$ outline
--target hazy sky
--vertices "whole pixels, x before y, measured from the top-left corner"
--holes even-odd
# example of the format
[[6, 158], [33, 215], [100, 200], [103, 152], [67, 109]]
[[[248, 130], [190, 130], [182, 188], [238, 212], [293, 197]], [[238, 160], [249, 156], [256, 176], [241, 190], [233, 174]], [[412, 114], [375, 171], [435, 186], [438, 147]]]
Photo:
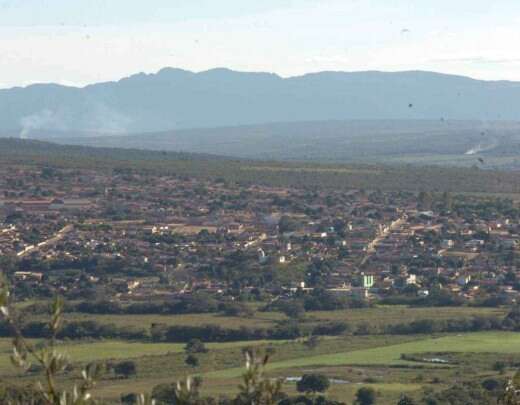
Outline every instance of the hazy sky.
[[251, 71], [269, 71], [288, 76], [323, 70], [430, 70], [467, 75], [478, 78], [520, 80], [520, 0], [216, 0], [0, 0], [0, 88], [37, 82], [54, 82], [77, 85], [120, 78], [140, 71], [155, 72], [166, 65], [197, 71], [220, 67]]

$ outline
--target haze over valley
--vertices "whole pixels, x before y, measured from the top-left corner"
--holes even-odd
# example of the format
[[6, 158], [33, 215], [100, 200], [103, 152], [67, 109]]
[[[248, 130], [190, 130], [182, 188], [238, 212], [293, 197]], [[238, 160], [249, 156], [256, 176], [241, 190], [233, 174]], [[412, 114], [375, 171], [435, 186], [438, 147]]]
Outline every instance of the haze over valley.
[[156, 74], [137, 74], [116, 82], [101, 83], [79, 88], [48, 84], [0, 90], [0, 129], [5, 136], [41, 139], [64, 143], [209, 153], [243, 158], [340, 162], [420, 163], [458, 165], [483, 165], [475, 156], [486, 156], [487, 168], [516, 168], [520, 141], [520, 82], [483, 81], [457, 76], [417, 71], [394, 73], [372, 72], [323, 72], [288, 78], [266, 73], [246, 73], [223, 69], [215, 69], [199, 73], [166, 67]]

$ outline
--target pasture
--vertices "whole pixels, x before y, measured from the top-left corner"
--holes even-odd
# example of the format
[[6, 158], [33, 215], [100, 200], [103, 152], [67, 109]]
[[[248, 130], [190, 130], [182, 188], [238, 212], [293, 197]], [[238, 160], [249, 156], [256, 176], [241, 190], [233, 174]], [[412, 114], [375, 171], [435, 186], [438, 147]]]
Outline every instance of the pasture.
[[[368, 384], [380, 393], [378, 404], [395, 404], [401, 392], [408, 392], [419, 397], [423, 388], [439, 389], [448, 387], [461, 369], [470, 379], [483, 375], [495, 375], [491, 365], [495, 359], [520, 359], [520, 333], [508, 332], [480, 332], [478, 333], [398, 336], [394, 335], [343, 336], [320, 338], [317, 347], [310, 348], [300, 339], [293, 341], [255, 341], [205, 344], [209, 352], [197, 354], [200, 364], [195, 368], [185, 364], [184, 343], [155, 343], [144, 341], [137, 342], [118, 340], [87, 340], [59, 342], [58, 348], [74, 361], [74, 370], [63, 376], [63, 383], [68, 384], [78, 376], [81, 365], [91, 361], [132, 359], [137, 365], [137, 376], [122, 380], [110, 373], [103, 377], [96, 388], [96, 394], [110, 401], [117, 400], [122, 393], [137, 392], [149, 392], [157, 384], [170, 383], [188, 375], [199, 375], [204, 378], [203, 394], [214, 395], [234, 393], [244, 370], [242, 350], [245, 346], [272, 347], [275, 352], [267, 368], [268, 375], [281, 378], [298, 377], [307, 372], [318, 372], [346, 382], [332, 384], [329, 394], [332, 398], [350, 401], [359, 387]], [[331, 321], [342, 321], [354, 326], [364, 323], [382, 326], [422, 319], [442, 320], [470, 318], [474, 316], [504, 316], [507, 309], [461, 307], [439, 308], [411, 308], [403, 306], [380, 306], [372, 308], [331, 311], [307, 312], [304, 322], [310, 324]], [[163, 315], [95, 315], [75, 313], [66, 313], [66, 318], [72, 320], [92, 319], [98, 322], [137, 328], [148, 328], [153, 322], [174, 325], [217, 324], [231, 329], [245, 326], [271, 328], [288, 318], [279, 312], [257, 312], [251, 317], [236, 317], [217, 314]], [[0, 339], [0, 374], [7, 379], [22, 382], [32, 380], [38, 376], [32, 373], [25, 377], [10, 364], [11, 343], [9, 339]], [[419, 360], [434, 357], [449, 359], [450, 364], [433, 364]], [[286, 382], [286, 392], [295, 393], [295, 382]], [[401, 358], [402, 354], [414, 356], [415, 362]], [[433, 377], [442, 383], [432, 383]], [[468, 364], [475, 369], [469, 373]]]
[[[468, 357], [482, 354], [490, 358], [501, 359], [520, 354], [520, 334], [512, 332], [485, 332], [480, 333], [453, 334], [435, 337], [416, 336], [374, 337], [344, 337], [323, 340], [316, 349], [310, 350], [299, 342], [286, 342], [276, 347], [276, 352], [267, 368], [268, 375], [281, 378], [296, 377], [309, 372], [320, 372], [341, 382], [332, 384], [329, 394], [332, 398], [350, 401], [361, 386], [368, 385], [380, 392], [379, 404], [395, 403], [401, 392], [420, 393], [424, 387], [435, 389], [448, 388], [463, 369], [466, 378], [496, 374], [488, 364], [472, 371], [459, 364], [435, 364], [403, 360], [400, 354], [412, 354], [429, 353], [425, 357], [449, 357], [446, 353], [458, 353]], [[235, 348], [218, 347], [201, 356], [201, 366], [195, 370], [182, 366], [182, 355], [152, 356], [138, 360], [139, 376], [126, 380], [103, 379], [96, 392], [106, 398], [118, 398], [121, 393], [150, 390], [154, 385], [171, 382], [190, 374], [202, 375], [204, 381], [203, 394], [222, 395], [236, 392], [243, 369], [240, 351]], [[295, 393], [295, 382], [285, 382], [286, 392]]]
[[[313, 366], [328, 366], [351, 365], [369, 366], [382, 365], [390, 366], [401, 365], [410, 365], [409, 361], [401, 359], [401, 354], [413, 354], [426, 352], [435, 353], [451, 352], [468, 353], [509, 353], [513, 354], [520, 353], [520, 333], [512, 332], [476, 332], [421, 339], [399, 344], [391, 344], [372, 348], [349, 351], [298, 358], [282, 361], [275, 361], [268, 365], [267, 369], [271, 371], [275, 370]], [[218, 370], [207, 375], [211, 377], [235, 377], [241, 373], [241, 369]]]
[[[332, 311], [307, 311], [305, 322], [311, 324], [319, 322], [338, 321], [345, 322], [353, 326], [368, 322], [372, 325], [379, 327], [417, 320], [429, 319], [433, 320], [466, 319], [476, 316], [493, 316], [502, 317], [507, 313], [506, 309], [498, 308], [454, 307], [432, 308], [412, 308], [404, 306], [396, 305], [392, 306], [379, 306], [372, 308], [351, 309]], [[233, 328], [237, 329], [241, 327], [264, 328], [272, 328], [279, 322], [284, 322], [288, 318], [280, 312], [264, 312], [256, 311], [253, 316], [240, 317], [211, 313], [207, 314], [151, 315], [124, 315], [71, 313], [65, 314], [65, 319], [76, 320], [95, 320], [101, 323], [106, 323], [120, 326], [140, 328], [147, 328], [153, 323], [161, 323], [169, 325], [197, 326], [207, 324], [214, 324], [226, 328]]]

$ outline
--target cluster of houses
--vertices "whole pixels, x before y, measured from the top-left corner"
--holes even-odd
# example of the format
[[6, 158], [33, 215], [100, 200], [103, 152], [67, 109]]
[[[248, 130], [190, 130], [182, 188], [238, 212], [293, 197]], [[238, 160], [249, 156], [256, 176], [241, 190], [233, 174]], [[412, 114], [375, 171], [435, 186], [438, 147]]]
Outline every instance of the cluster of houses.
[[336, 294], [354, 295], [369, 299], [401, 294], [427, 298], [434, 290], [442, 289], [468, 300], [476, 300], [491, 295], [501, 295], [511, 301], [517, 300], [517, 281], [520, 226], [514, 210], [493, 208], [484, 216], [470, 203], [464, 210], [433, 208], [428, 210], [420, 209], [415, 193], [373, 193], [362, 190], [310, 190], [253, 185], [243, 186], [184, 177], [105, 173], [94, 170], [63, 170], [58, 177], [41, 176], [36, 168], [19, 169], [8, 180], [0, 180], [0, 254], [13, 259], [12, 274], [17, 283], [44, 284], [66, 291], [80, 291], [86, 287], [121, 297], [147, 299], [203, 291], [220, 294], [231, 288], [249, 290], [261, 287], [274, 293], [325, 288]]

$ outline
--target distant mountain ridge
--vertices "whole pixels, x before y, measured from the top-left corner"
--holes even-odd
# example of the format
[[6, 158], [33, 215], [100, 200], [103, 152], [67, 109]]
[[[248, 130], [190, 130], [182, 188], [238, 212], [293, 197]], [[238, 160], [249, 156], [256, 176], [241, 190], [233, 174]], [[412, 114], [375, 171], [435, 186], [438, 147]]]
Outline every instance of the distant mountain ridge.
[[520, 82], [474, 80], [466, 77], [419, 71], [389, 73], [373, 71], [361, 72], [322, 72], [287, 78], [269, 73], [243, 73], [221, 68], [198, 73], [167, 67], [154, 74], [141, 73], [113, 82], [98, 83], [81, 88], [69, 87], [53, 84], [41, 84], [0, 90], [0, 131], [5, 135], [29, 136], [40, 130], [75, 132], [84, 134], [117, 134], [257, 124], [276, 122], [379, 119], [388, 120], [520, 120]]

